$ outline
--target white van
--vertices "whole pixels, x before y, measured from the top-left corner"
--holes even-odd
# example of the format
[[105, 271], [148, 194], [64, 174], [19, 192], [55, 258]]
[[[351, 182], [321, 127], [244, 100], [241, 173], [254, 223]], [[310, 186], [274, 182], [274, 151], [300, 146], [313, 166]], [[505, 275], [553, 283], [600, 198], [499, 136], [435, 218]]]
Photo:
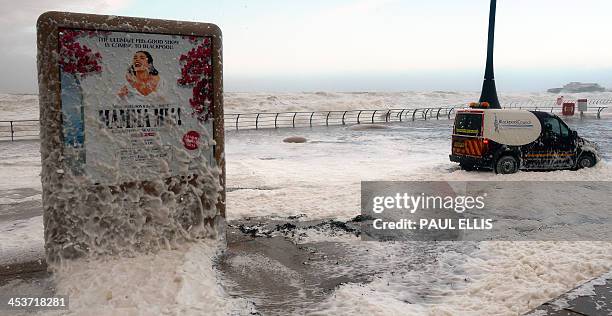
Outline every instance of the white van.
[[508, 174], [523, 170], [577, 169], [594, 166], [599, 160], [598, 147], [593, 143], [578, 136], [576, 131], [571, 130], [560, 118], [553, 114], [537, 111], [498, 109], [477, 108], [473, 109], [458, 110], [455, 120], [452, 138], [452, 151], [449, 160], [459, 163], [462, 169], [489, 168], [498, 173]]

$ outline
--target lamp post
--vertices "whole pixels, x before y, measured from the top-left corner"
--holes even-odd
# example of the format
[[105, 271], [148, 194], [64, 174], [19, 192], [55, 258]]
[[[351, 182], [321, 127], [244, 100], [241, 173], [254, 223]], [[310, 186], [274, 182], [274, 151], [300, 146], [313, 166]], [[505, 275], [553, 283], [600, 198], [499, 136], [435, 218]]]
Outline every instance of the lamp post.
[[495, 26], [496, 4], [496, 0], [491, 0], [490, 5], [490, 10], [488, 30], [488, 38], [487, 53], [485, 73], [481, 94], [479, 102], [489, 102], [489, 108], [497, 109], [501, 108], [498, 98], [496, 88], [494, 76], [493, 63], [494, 32]]

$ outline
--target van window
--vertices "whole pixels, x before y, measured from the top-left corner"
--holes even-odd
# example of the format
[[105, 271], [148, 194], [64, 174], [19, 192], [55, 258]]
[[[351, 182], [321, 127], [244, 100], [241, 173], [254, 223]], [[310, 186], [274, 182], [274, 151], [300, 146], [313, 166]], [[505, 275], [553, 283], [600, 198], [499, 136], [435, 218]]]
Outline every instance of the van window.
[[457, 113], [455, 120], [454, 128], [455, 130], [455, 134], [475, 136], [479, 136], [481, 134], [482, 124], [483, 115], [479, 113]]
[[544, 134], [548, 137], [561, 137], [561, 125], [559, 121], [554, 117], [545, 117], [543, 120], [543, 126], [542, 126]]
[[565, 124], [561, 123], [560, 122], [561, 135], [565, 138], [569, 137], [569, 130], [567, 126]]

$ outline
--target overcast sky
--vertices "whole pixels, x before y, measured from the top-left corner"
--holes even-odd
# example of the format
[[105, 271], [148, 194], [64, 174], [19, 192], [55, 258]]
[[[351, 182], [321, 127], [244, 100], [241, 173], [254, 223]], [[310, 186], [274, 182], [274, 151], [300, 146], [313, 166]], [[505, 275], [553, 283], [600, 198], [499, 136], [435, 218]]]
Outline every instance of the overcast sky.
[[[283, 1], [279, 0], [235, 1], [191, 0], [187, 1], [123, 0], [86, 1], [82, 0], [0, 0], [0, 92], [36, 92], [35, 21], [44, 11], [55, 10], [209, 22], [216, 23], [223, 30], [225, 87], [228, 91], [296, 91], [319, 90], [345, 91], [384, 90], [479, 90], [483, 74], [489, 0], [431, 0]], [[612, 0], [498, 0], [495, 65], [498, 89], [516, 91], [539, 91], [571, 81], [598, 82], [612, 89], [612, 18]]]

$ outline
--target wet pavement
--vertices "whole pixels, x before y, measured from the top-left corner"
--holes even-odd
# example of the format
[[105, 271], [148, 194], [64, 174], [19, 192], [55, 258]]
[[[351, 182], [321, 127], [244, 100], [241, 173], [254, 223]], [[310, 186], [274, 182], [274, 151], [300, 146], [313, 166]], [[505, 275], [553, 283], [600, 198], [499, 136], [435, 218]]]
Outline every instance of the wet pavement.
[[[5, 190], [0, 190], [0, 222], [6, 222], [31, 218], [32, 217], [42, 215], [42, 201], [39, 196], [43, 193], [39, 190], [31, 188], [15, 188], [17, 189]], [[23, 201], [21, 202], [10, 202], [12, 201]]]
[[607, 316], [612, 315], [612, 271], [603, 276], [594, 279], [574, 289], [563, 295], [544, 304], [525, 315], [533, 316]]
[[[317, 305], [330, 297], [338, 286], [349, 283], [365, 284], [381, 278], [387, 280], [390, 287], [405, 289], [405, 303], [435, 303], [449, 290], [463, 286], [468, 281], [439, 266], [440, 255], [445, 252], [469, 253], [477, 248], [475, 243], [402, 242], [394, 243], [364, 242], [359, 238], [361, 230], [360, 224], [364, 219], [358, 216], [347, 222], [333, 220], [301, 221], [293, 219], [285, 220], [261, 218], [249, 219], [231, 222], [228, 232], [228, 249], [217, 263], [228, 294], [253, 302], [258, 312], [264, 315], [275, 314], [303, 314], [320, 312]], [[413, 271], [421, 271], [421, 276], [414, 276]], [[322, 238], [311, 238], [321, 232]]]

